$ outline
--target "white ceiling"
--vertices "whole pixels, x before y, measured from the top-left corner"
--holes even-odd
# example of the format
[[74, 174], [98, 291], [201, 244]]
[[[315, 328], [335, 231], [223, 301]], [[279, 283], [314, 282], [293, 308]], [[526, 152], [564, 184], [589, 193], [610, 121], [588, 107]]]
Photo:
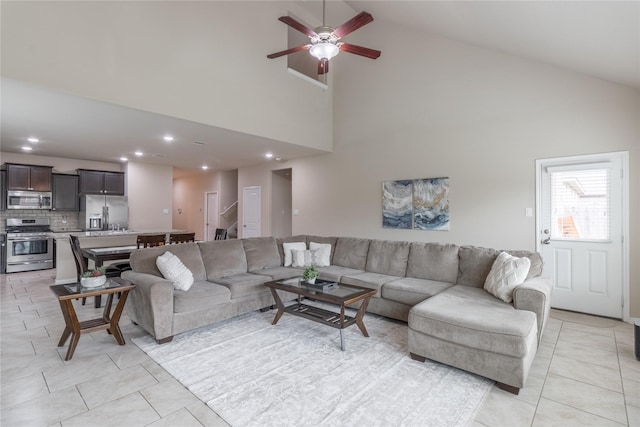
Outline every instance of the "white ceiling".
[[[357, 11], [366, 10], [378, 20], [438, 35], [573, 70], [635, 89], [640, 89], [640, 1], [365, 1], [354, 0], [346, 2]], [[133, 151], [139, 149], [146, 155], [137, 161], [172, 165], [184, 171], [200, 169], [203, 158], [216, 159], [207, 166], [213, 169], [231, 169], [263, 162], [265, 151], [271, 151], [286, 160], [316, 154], [317, 150], [229, 131], [209, 126], [59, 93], [3, 78], [1, 90], [2, 110], [1, 150], [8, 152], [19, 152], [27, 136], [37, 134], [42, 140], [36, 154], [52, 156], [113, 162], [123, 155], [134, 158]], [[174, 144], [162, 143], [162, 132], [171, 132], [177, 139]]]

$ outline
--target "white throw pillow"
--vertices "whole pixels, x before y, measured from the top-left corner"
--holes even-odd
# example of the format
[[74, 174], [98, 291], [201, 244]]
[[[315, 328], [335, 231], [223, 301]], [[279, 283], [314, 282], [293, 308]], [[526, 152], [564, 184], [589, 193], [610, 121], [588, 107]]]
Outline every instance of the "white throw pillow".
[[527, 276], [530, 268], [530, 259], [525, 257], [521, 258], [515, 257], [505, 252], [501, 252], [495, 260], [489, 273], [485, 281], [484, 288], [486, 290], [494, 296], [508, 303], [512, 302], [513, 289], [523, 283]]
[[290, 243], [283, 243], [284, 262], [284, 266], [287, 267], [292, 265], [292, 250], [306, 250], [306, 242], [292, 242]]
[[324, 266], [330, 266], [331, 259], [331, 244], [325, 244], [310, 242], [309, 247], [310, 250], [319, 250], [318, 257], [318, 261], [316, 265], [321, 267]]
[[164, 277], [164, 278], [173, 282], [174, 289], [179, 290], [189, 290], [193, 283], [194, 279], [192, 272], [185, 266], [179, 258], [170, 252], [167, 251], [156, 259], [156, 265]]
[[321, 250], [317, 249], [312, 250], [292, 250], [292, 267], [304, 268], [314, 266], [319, 266], [318, 263], [321, 257]]

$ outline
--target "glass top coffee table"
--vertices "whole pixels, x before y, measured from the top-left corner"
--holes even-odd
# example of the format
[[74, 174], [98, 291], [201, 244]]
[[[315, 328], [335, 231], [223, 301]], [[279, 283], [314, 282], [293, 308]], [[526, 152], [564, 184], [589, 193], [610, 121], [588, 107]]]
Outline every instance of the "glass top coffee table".
[[[289, 279], [270, 281], [265, 284], [271, 291], [278, 310], [271, 324], [276, 325], [284, 312], [314, 321], [340, 330], [341, 344], [341, 351], [346, 350], [343, 330], [355, 323], [365, 337], [369, 336], [363, 321], [367, 306], [372, 296], [376, 294], [377, 290], [339, 283], [334, 287], [325, 291], [313, 289], [306, 286], [299, 277]], [[307, 297], [319, 301], [334, 304], [340, 308], [339, 313], [302, 303], [302, 297]], [[291, 305], [285, 306], [277, 290], [293, 293], [298, 295], [297, 301]], [[358, 302], [362, 302], [355, 317], [346, 315], [345, 310], [346, 306], [351, 305]]]

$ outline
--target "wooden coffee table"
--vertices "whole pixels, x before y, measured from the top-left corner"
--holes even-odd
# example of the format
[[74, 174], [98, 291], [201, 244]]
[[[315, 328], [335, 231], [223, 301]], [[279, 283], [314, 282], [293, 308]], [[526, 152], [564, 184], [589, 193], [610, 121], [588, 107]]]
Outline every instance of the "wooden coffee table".
[[[57, 347], [63, 346], [71, 335], [71, 341], [65, 358], [65, 362], [71, 359], [78, 343], [81, 334], [102, 330], [107, 330], [109, 334], [113, 335], [118, 344], [126, 345], [118, 324], [129, 292], [136, 286], [121, 278], [110, 278], [103, 286], [96, 288], [84, 288], [79, 283], [64, 285], [56, 285], [49, 287], [57, 297], [65, 320], [66, 325]], [[108, 295], [102, 317], [84, 321], [79, 321], [72, 300], [94, 296]], [[112, 315], [111, 310], [113, 297], [117, 293], [122, 293]]]
[[[335, 288], [323, 292], [306, 287], [302, 284], [300, 278], [281, 279], [265, 283], [270, 289], [278, 309], [272, 324], [276, 325], [284, 312], [314, 321], [340, 330], [341, 350], [344, 351], [346, 347], [343, 333], [343, 329], [356, 324], [365, 337], [369, 336], [363, 321], [367, 306], [372, 296], [376, 294], [377, 290], [339, 283]], [[302, 297], [337, 305], [340, 309], [339, 313], [302, 303]], [[298, 294], [297, 303], [285, 306], [278, 294], [278, 290]], [[346, 306], [362, 301], [355, 318], [345, 314]]]

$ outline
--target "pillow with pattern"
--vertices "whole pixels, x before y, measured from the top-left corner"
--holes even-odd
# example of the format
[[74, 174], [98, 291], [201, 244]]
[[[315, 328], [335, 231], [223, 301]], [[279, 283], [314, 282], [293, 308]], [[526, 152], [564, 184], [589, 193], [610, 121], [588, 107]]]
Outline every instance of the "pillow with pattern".
[[173, 283], [174, 289], [188, 291], [195, 281], [192, 273], [182, 262], [179, 258], [170, 252], [166, 251], [163, 255], [157, 257], [156, 264], [165, 279], [169, 280]]
[[309, 247], [310, 250], [319, 250], [318, 261], [317, 266], [321, 267], [326, 266], [330, 266], [331, 259], [331, 244], [325, 244], [310, 242]]
[[484, 284], [484, 289], [497, 298], [499, 298], [505, 302], [511, 303], [513, 291], [516, 287], [524, 282], [528, 274], [530, 266], [530, 259], [525, 257], [521, 258], [515, 257], [505, 252], [501, 252], [494, 262]]
[[283, 243], [284, 266], [287, 267], [292, 265], [292, 250], [306, 250], [306, 246], [305, 242], [291, 242], [289, 243]]

